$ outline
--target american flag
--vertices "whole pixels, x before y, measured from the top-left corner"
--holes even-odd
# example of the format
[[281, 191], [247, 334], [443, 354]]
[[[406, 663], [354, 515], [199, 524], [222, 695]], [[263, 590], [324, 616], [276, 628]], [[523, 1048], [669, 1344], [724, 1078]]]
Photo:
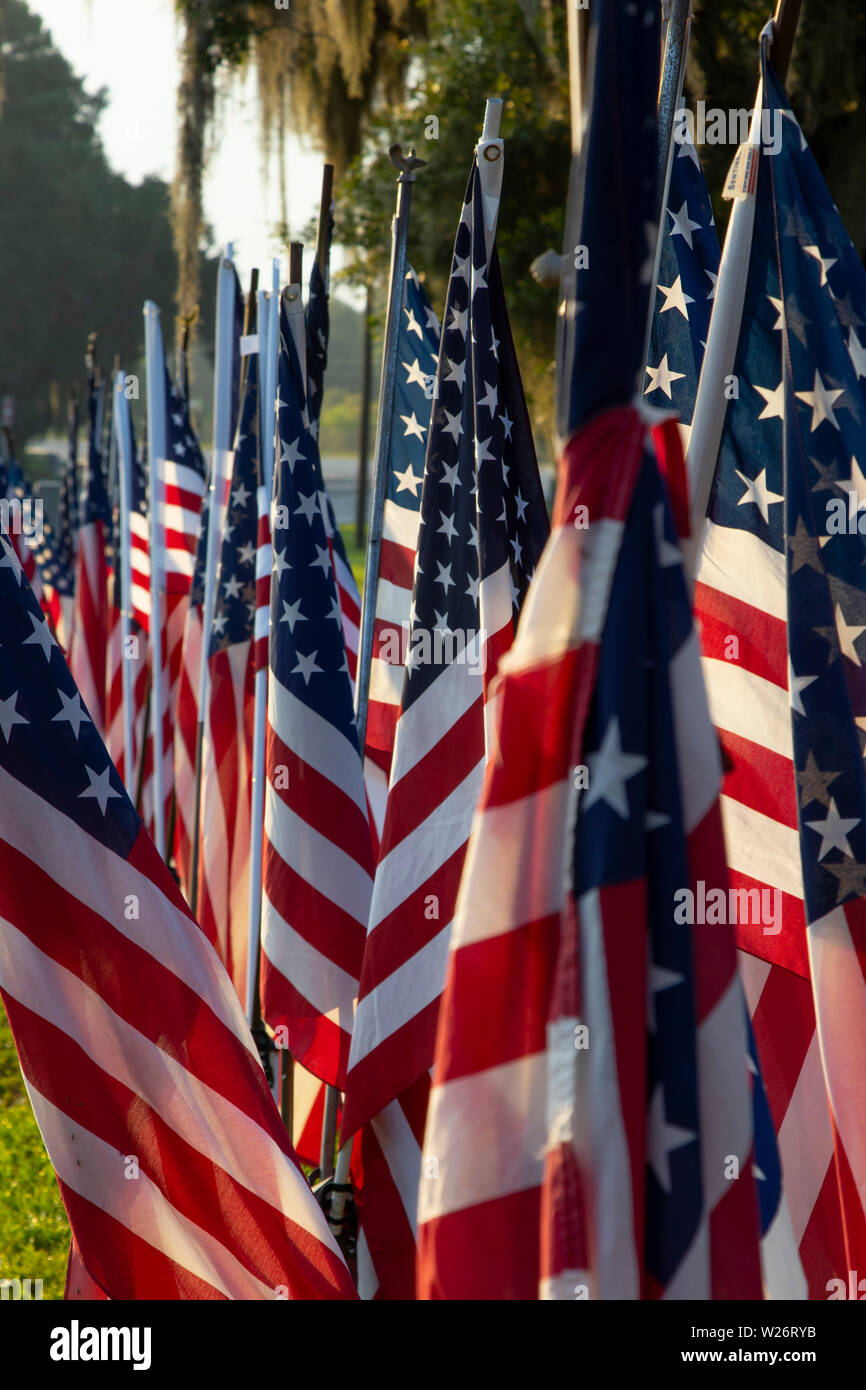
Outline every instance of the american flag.
[[69, 660], [70, 669], [92, 720], [103, 738], [106, 732], [107, 652], [111, 622], [109, 600], [109, 578], [107, 552], [109, 541], [110, 515], [101, 440], [105, 392], [105, 384], [92, 372], [89, 380], [88, 401], [88, 451], [79, 503], [79, 541], [76, 565], [75, 604]]
[[[683, 449], [687, 448], [721, 256], [711, 203], [697, 152], [684, 126], [682, 141], [675, 142], [666, 212], [663, 225], [649, 356], [648, 379], [643, 396], [654, 405], [676, 410]], [[759, 1180], [764, 1286], [769, 1297], [794, 1298], [803, 1289], [803, 1278], [782, 1186], [778, 1150], [751, 1027], [750, 1043], [755, 1141], [755, 1167]]]
[[455, 243], [424, 467], [416, 572], [405, 675], [351, 1051], [343, 1129], [344, 1139], [362, 1126], [364, 1247], [358, 1252], [367, 1294], [377, 1280], [380, 1297], [411, 1297], [414, 1284], [414, 1233], [423, 1128], [438, 1009], [458, 884], [473, 814], [491, 747], [488, 734], [496, 700], [491, 688], [500, 659], [511, 645], [518, 612], [547, 534], [547, 517], [507, 315], [497, 253], [487, 247], [478, 161], [474, 158]]
[[303, 378], [285, 307], [281, 304], [277, 415], [277, 451], [272, 510], [273, 566], [271, 590], [261, 983], [262, 1015], [270, 1027], [287, 1027], [289, 1051], [318, 1078], [343, 1089], [372, 883], [373, 853], [340, 607], [323, 513], [314, 443], [305, 427]]
[[360, 628], [361, 599], [322, 471], [319, 441], [319, 420], [322, 406], [329, 334], [329, 317], [327, 292], [318, 264], [314, 262], [310, 277], [308, 301], [305, 316], [306, 342], [306, 424], [310, 437], [309, 451], [317, 477], [323, 516], [341, 611], [347, 661], [351, 678], [355, 681]]
[[672, 486], [683, 480], [679, 437], [671, 421], [649, 434], [631, 400], [640, 366], [652, 260], [658, 7], [646, 0], [628, 7], [595, 7], [591, 20], [593, 114], [587, 133], [586, 178], [576, 242], [589, 252], [568, 304], [562, 387], [567, 441], [560, 465], [554, 532], [534, 580], [514, 648], [504, 664], [498, 746], [474, 828], [458, 903], [439, 1029], [419, 1203], [419, 1295], [428, 1297], [657, 1298], [748, 1298], [761, 1296], [746, 1021], [732, 933], [724, 926], [683, 928], [673, 912], [680, 892], [725, 882], [719, 801], [720, 760], [701, 680], [699, 652], [663, 465]]
[[196, 559], [185, 619], [174, 734], [174, 780], [176, 813], [174, 854], [176, 867], [185, 896], [190, 903], [193, 899], [192, 868], [192, 839], [195, 814], [195, 782], [198, 734], [198, 715], [204, 594], [210, 502], [210, 494], [206, 492], [202, 503]]
[[[149, 681], [147, 642], [149, 563], [147, 545], [147, 481], [141, 451], [137, 449], [134, 434], [130, 428], [132, 443], [132, 490], [129, 535], [132, 566], [132, 606], [129, 650], [124, 653], [122, 629], [122, 598], [119, 565], [121, 549], [121, 521], [118, 504], [113, 532], [115, 540], [114, 565], [109, 588], [111, 615], [107, 654], [106, 743], [110, 756], [131, 797], [136, 795]], [[122, 665], [124, 661], [130, 662], [133, 697], [133, 766], [127, 769], [124, 736]]]
[[11, 540], [28, 581], [44, 611], [48, 611], [47, 605], [43, 603], [43, 587], [41, 573], [35, 557], [35, 549], [44, 541], [45, 527], [44, 516], [40, 521], [31, 484], [24, 474], [14, 454], [14, 446], [11, 438], [7, 433], [8, 454], [5, 461], [3, 493], [9, 501], [17, 501], [22, 518], [29, 518], [33, 524], [23, 527], [20, 533], [13, 536]]
[[[776, 123], [784, 144], [778, 154], [762, 153], [757, 173], [756, 212], [735, 376], [739, 393], [730, 402], [702, 543], [696, 587], [710, 705], [730, 766], [722, 803], [732, 885], [764, 894], [775, 914], [773, 927], [739, 926], [742, 970], [782, 1161], [787, 1202], [811, 1298], [826, 1298], [829, 1280], [866, 1265], [866, 1113], [858, 1058], [866, 1047], [866, 783], [862, 761], [866, 715], [862, 633], [866, 628], [863, 540], [857, 530], [836, 535], [828, 520], [834, 508], [854, 510], [866, 497], [861, 464], [866, 455], [866, 276], [777, 79], [763, 59], [764, 119]], [[729, 290], [722, 267], [719, 296]]]
[[[39, 572], [40, 584], [40, 603], [47, 614], [62, 646], [68, 648], [71, 636], [74, 599], [75, 570], [72, 511], [77, 506], [76, 485], [78, 423], [77, 405], [71, 398], [68, 413], [68, 454], [59, 491], [57, 524], [54, 528], [46, 517], [43, 521], [41, 542], [33, 543], [33, 555]], [[28, 478], [20, 474], [21, 498], [33, 499], [33, 491]]]
[[[174, 726], [181, 672], [185, 620], [189, 604], [199, 533], [199, 518], [205, 486], [205, 465], [199, 444], [191, 426], [188, 403], [171, 381], [166, 370], [166, 458], [159, 461], [160, 496], [157, 500], [159, 531], [162, 541], [161, 567], [164, 585], [162, 677], [163, 687], [163, 785], [167, 820], [172, 796], [174, 749]], [[150, 825], [152, 816], [152, 731], [147, 746], [142, 802], [145, 821]], [[150, 599], [148, 593], [147, 610], [149, 615]]]
[[260, 456], [260, 397], [257, 353], [247, 358], [245, 388], [234, 451], [215, 587], [214, 617], [208, 640], [209, 686], [202, 759], [199, 921], [224, 961], [240, 998], [245, 999], [249, 924], [250, 810], [254, 684], [253, 638], [256, 609], [256, 577]]
[[92, 1281], [111, 1299], [326, 1298], [354, 1296], [350, 1276], [291, 1150], [231, 983], [214, 951], [192, 918], [134, 811], [12, 550], [0, 540], [0, 640], [5, 656], [0, 682], [0, 886], [0, 985], [32, 1105], [60, 1186], [76, 1247]]
[[398, 344], [394, 410], [376, 600], [374, 638], [365, 739], [365, 760], [379, 769], [386, 794], [403, 683], [418, 532], [421, 515], [421, 491], [441, 328], [415, 272], [410, 268], [406, 271]]

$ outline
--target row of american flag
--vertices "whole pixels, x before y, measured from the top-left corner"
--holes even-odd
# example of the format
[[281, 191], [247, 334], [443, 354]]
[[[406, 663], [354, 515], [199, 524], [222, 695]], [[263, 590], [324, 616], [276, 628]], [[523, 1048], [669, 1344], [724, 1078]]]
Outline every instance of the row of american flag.
[[[502, 140], [485, 141], [472, 158], [441, 325], [414, 270], [403, 281], [364, 748], [355, 716], [362, 604], [324, 479], [318, 439], [329, 335], [326, 279], [314, 265], [305, 312], [298, 285], [258, 302], [259, 322], [241, 323], [242, 294], [233, 281], [228, 450], [207, 468], [191, 422], [185, 373], [161, 374], [165, 456], [132, 445], [126, 509], [112, 495], [124, 395], [90, 374], [87, 451], [81, 469], [73, 430], [57, 525], [1, 541], [0, 666], [0, 983], [27, 1088], [72, 1226], [68, 1298], [820, 1299], [866, 1263], [866, 690], [866, 552], [861, 532], [827, 530], [828, 502], [866, 493], [866, 277], [762, 45], [758, 108], [782, 123], [782, 149], [755, 152], [752, 231], [744, 255], [722, 257], [696, 147], [675, 142], [654, 280], [658, 5], [598, 6], [575, 264], [562, 312], [562, 450], [550, 523], [507, 314], [487, 165], [506, 159]], [[303, 1173], [318, 1162], [328, 1087], [335, 1088], [360, 1224], [353, 1276]], [[690, 519], [685, 449], [723, 393], [723, 430], [705, 516]], [[249, 1029], [260, 1020], [290, 1055], [295, 1111], [287, 1134]], [[744, 300], [732, 373], [715, 383], [701, 373], [716, 317], [739, 289]], [[256, 689], [266, 689], [262, 855], [254, 853]], [[160, 742], [167, 864], [151, 842]], [[685, 892], [738, 910], [677, 916]], [[25, 501], [29, 484], [10, 454], [3, 490]], [[217, 518], [212, 608], [206, 600], [209, 513]], [[154, 682], [161, 685], [162, 738], [154, 738]]]

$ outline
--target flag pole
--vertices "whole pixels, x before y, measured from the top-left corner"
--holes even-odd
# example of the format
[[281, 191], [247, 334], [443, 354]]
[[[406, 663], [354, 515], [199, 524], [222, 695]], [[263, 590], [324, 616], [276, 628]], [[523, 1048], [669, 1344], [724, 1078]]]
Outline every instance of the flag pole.
[[121, 662], [125, 777], [129, 794], [134, 797], [134, 733], [132, 675], [128, 653], [131, 635], [132, 593], [131, 539], [130, 524], [132, 487], [132, 442], [129, 406], [125, 394], [125, 374], [119, 370], [115, 372], [114, 395], [114, 437], [116, 441], [119, 485], [118, 512], [119, 529], [117, 555], [120, 583], [121, 613]]
[[167, 442], [165, 374], [164, 355], [158, 307], [151, 301], [144, 305], [147, 390], [148, 453], [150, 500], [150, 592], [151, 704], [153, 731], [153, 809], [154, 841], [161, 858], [166, 859], [165, 812], [163, 793], [163, 739], [162, 624], [161, 587], [162, 576], [163, 502], [160, 486], [160, 463], [165, 457]]
[[191, 841], [190, 906], [195, 915], [198, 904], [198, 877], [204, 723], [209, 688], [208, 645], [214, 610], [216, 575], [223, 496], [227, 479], [226, 461], [231, 448], [232, 381], [234, 345], [233, 340], [235, 284], [232, 243], [228, 243], [218, 270], [217, 293], [212, 455], [209, 486], [209, 513], [203, 609], [196, 744], [194, 807]]
[[584, 190], [586, 178], [584, 129], [589, 113], [591, 82], [590, 31], [588, 9], [569, 3], [567, 7], [567, 21], [572, 155], [569, 175], [562, 261], [561, 265], [556, 358], [556, 433], [561, 444], [569, 433], [568, 405], [572, 365], [574, 353], [575, 291], [576, 280], [574, 258], [581, 225]]
[[333, 197], [334, 165], [326, 162], [323, 167], [323, 175], [317, 233], [316, 262], [325, 285], [325, 291], [328, 292], [330, 256], [333, 222]]

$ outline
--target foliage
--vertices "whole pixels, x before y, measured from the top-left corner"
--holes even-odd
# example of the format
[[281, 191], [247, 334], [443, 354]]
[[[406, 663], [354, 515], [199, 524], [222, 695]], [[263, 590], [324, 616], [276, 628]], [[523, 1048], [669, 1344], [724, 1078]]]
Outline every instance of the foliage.
[[514, 335], [540, 439], [551, 425], [552, 379], [557, 291], [539, 286], [529, 275], [529, 264], [543, 249], [561, 247], [570, 151], [567, 75], [560, 56], [565, 52], [564, 13], [557, 8], [551, 16], [518, 0], [507, 0], [483, 10], [483, 35], [479, 33], [478, 8], [471, 0], [446, 0], [430, 8], [430, 38], [413, 46], [412, 81], [406, 100], [373, 116], [364, 154], [354, 162], [340, 189], [336, 234], [350, 255], [346, 276], [354, 284], [372, 283], [381, 297], [387, 277], [390, 246], [386, 231], [394, 211], [396, 174], [386, 155], [389, 144], [413, 145], [430, 166], [420, 172], [413, 187], [409, 260], [424, 278], [435, 310], [441, 314], [459, 210], [488, 95], [503, 97], [504, 178], [497, 239]]
[[42, 1279], [44, 1299], [62, 1299], [69, 1242], [69, 1229], [59, 1190], [26, 1094], [8, 1021], [0, 1002], [0, 1174], [2, 1178], [2, 1198], [0, 1202], [0, 1278]]
[[[88, 95], [36, 16], [19, 0], [7, 0], [4, 45], [5, 101], [0, 122], [0, 184], [6, 192], [0, 203], [0, 301], [3, 307], [0, 392], [16, 396], [18, 445], [37, 432], [64, 428], [67, 387], [82, 379], [87, 333], [99, 332], [102, 364], [110, 368], [116, 351], [126, 366], [137, 359], [143, 339], [142, 303], [148, 296], [161, 305], [166, 316], [166, 335], [170, 342], [170, 311], [176, 271], [168, 216], [168, 189], [155, 178], [133, 187], [109, 168], [96, 129], [106, 97]], [[213, 313], [205, 302], [203, 334]]]

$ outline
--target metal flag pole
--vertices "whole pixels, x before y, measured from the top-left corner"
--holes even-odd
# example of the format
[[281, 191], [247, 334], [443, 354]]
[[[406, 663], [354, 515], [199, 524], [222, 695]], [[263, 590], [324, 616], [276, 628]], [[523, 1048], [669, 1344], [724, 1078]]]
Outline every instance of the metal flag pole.
[[330, 255], [333, 219], [333, 197], [334, 165], [326, 162], [323, 167], [323, 175], [317, 233], [316, 261], [324, 282], [326, 294], [329, 287], [329, 277]]
[[588, 9], [569, 3], [567, 9], [572, 157], [569, 176], [560, 282], [560, 301], [558, 313], [555, 390], [557, 450], [569, 433], [569, 393], [574, 352], [574, 331], [577, 309], [575, 301], [576, 276], [574, 251], [579, 239], [586, 177], [586, 143], [583, 137], [591, 102], [592, 60]]
[[147, 395], [148, 451], [150, 499], [150, 603], [151, 701], [153, 752], [153, 809], [154, 841], [161, 858], [166, 858], [165, 813], [163, 790], [162, 607], [161, 598], [163, 560], [162, 555], [164, 521], [160, 466], [167, 449], [165, 365], [159, 310], [151, 300], [144, 305]]
[[115, 372], [113, 409], [114, 413], [113, 438], [116, 442], [119, 486], [118, 511], [117, 563], [119, 568], [121, 607], [121, 661], [125, 779], [130, 796], [134, 796], [134, 751], [132, 675], [129, 651], [131, 634], [132, 598], [131, 530], [130, 525], [132, 490], [132, 435], [129, 404], [125, 394], [126, 378], [121, 370]]
[[[759, 177], [764, 80], [760, 77], [747, 147], [739, 149], [737, 157], [741, 177], [732, 193], [733, 203], [719, 269], [714, 305], [699, 383], [686, 460], [691, 498], [691, 536], [684, 546], [687, 574], [694, 581], [711, 489], [723, 436], [728, 400], [724, 386], [734, 372], [743, 312], [756, 207], [757, 181]], [[769, 21], [762, 32], [761, 41], [780, 44], [776, 70], [784, 81], [799, 13], [799, 0], [779, 0], [775, 20]]]
[[228, 243], [218, 270], [217, 293], [212, 457], [209, 486], [209, 511], [204, 596], [202, 612], [202, 635], [199, 680], [193, 824], [191, 834], [190, 905], [195, 915], [198, 903], [199, 834], [201, 815], [201, 790], [204, 724], [209, 687], [209, 670], [207, 660], [210, 630], [213, 618], [218, 548], [231, 443], [232, 392], [235, 304], [235, 277], [233, 263], [233, 244]]

